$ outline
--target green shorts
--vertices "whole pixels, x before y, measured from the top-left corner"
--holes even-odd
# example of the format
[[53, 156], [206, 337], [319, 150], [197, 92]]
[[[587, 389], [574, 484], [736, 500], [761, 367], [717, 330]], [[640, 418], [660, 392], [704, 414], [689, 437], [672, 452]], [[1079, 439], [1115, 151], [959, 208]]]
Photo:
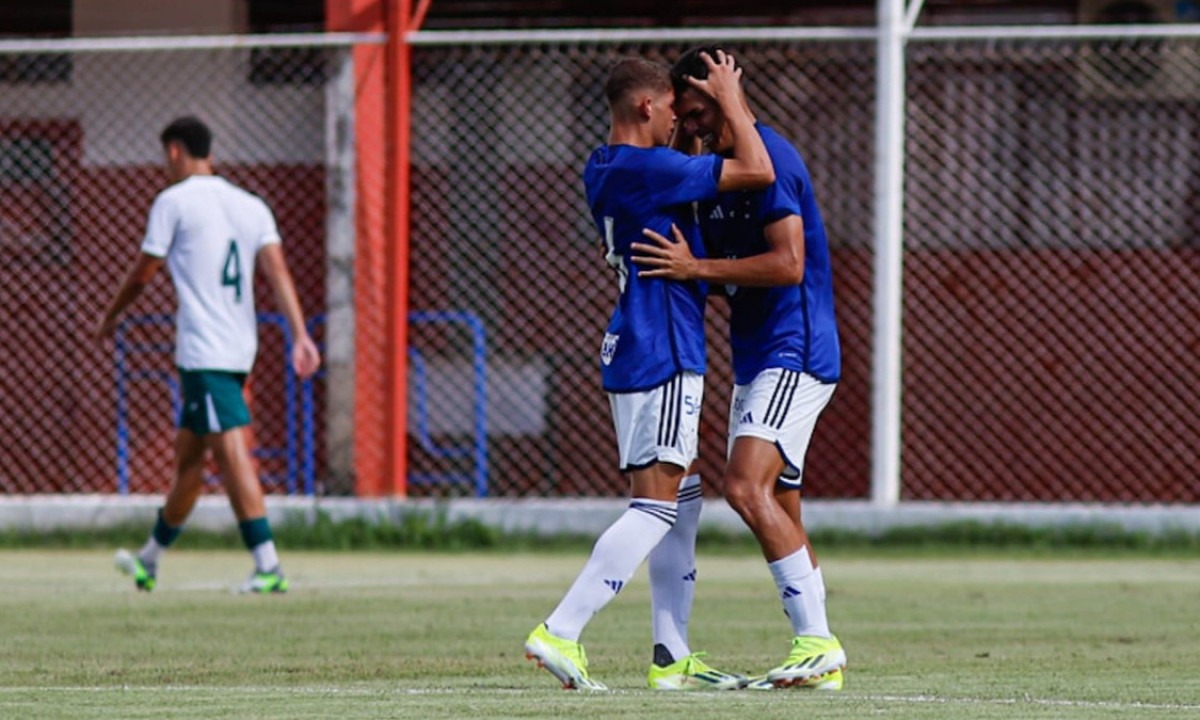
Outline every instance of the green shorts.
[[206, 370], [187, 370], [179, 369], [182, 391], [182, 404], [178, 427], [189, 430], [199, 435], [222, 432], [250, 424], [251, 416], [243, 395], [243, 388], [247, 375], [243, 373]]

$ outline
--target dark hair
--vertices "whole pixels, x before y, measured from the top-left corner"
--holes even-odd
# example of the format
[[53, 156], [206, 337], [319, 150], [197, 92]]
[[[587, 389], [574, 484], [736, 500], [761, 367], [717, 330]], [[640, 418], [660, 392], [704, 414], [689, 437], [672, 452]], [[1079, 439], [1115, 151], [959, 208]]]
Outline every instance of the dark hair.
[[171, 142], [177, 142], [183, 145], [189, 155], [200, 160], [210, 157], [212, 138], [212, 134], [207, 125], [194, 116], [184, 116], [174, 120], [163, 130], [160, 136], [160, 141], [164, 146]]
[[620, 58], [612, 67], [605, 84], [605, 93], [610, 106], [615, 106], [623, 97], [637, 90], [648, 90], [664, 93], [669, 92], [672, 86], [668, 69], [661, 64], [637, 57]]
[[702, 45], [691, 49], [684, 53], [676, 62], [669, 73], [673, 87], [677, 94], [690, 87], [684, 78], [689, 76], [699, 80], [705, 80], [709, 74], [709, 69], [700, 54], [706, 54], [715, 61], [717, 50], [728, 53], [728, 49], [719, 45]]

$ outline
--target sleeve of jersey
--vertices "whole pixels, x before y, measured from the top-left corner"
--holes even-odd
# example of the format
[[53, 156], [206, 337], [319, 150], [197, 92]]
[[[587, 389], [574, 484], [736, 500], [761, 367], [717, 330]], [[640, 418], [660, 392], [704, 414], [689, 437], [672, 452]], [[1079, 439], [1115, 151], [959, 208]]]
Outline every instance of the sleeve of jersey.
[[173, 203], [159, 195], [153, 203], [148, 217], [146, 231], [141, 247], [141, 252], [152, 256], [161, 258], [167, 255], [173, 241], [177, 223], [177, 213]]
[[259, 245], [260, 248], [270, 244], [276, 244], [281, 243], [281, 237], [278, 230], [276, 221], [270, 209], [264, 203], [262, 207], [263, 217], [260, 230]]
[[796, 158], [782, 157], [778, 154], [772, 152], [772, 160], [776, 173], [776, 180], [764, 191], [762, 209], [763, 222], [769, 224], [792, 215], [802, 215], [801, 198], [805, 188], [805, 177]]
[[656, 206], [674, 205], [713, 199], [717, 196], [719, 181], [724, 159], [716, 155], [689, 156], [676, 151], [664, 149], [658, 154], [658, 161], [648, 169], [648, 186], [652, 189]]

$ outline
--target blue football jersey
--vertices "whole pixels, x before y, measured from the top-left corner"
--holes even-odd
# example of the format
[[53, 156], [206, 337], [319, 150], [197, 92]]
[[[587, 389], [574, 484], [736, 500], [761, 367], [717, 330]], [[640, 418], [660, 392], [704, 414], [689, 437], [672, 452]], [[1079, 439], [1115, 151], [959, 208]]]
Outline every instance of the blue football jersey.
[[838, 382], [841, 372], [840, 347], [834, 309], [832, 270], [826, 233], [807, 169], [797, 149], [766, 125], [757, 125], [775, 169], [776, 181], [763, 191], [720, 193], [715, 202], [702, 203], [699, 211], [702, 231], [710, 256], [737, 258], [762, 254], [768, 250], [763, 227], [793, 214], [802, 217], [804, 228], [804, 279], [800, 285], [777, 287], [725, 287], [731, 307], [730, 331], [735, 382], [748, 385], [762, 370], [779, 367], [808, 373], [824, 383]]
[[631, 243], [648, 241], [642, 233], [645, 227], [670, 237], [672, 223], [683, 232], [693, 253], [702, 258], [704, 252], [693, 202], [715, 199], [723, 160], [716, 156], [689, 156], [666, 147], [640, 148], [625, 144], [599, 147], [589, 158], [584, 174], [587, 201], [596, 226], [606, 245], [608, 263], [616, 270], [620, 294], [601, 348], [602, 387], [609, 392], [635, 392], [656, 388], [681, 371], [704, 372], [706, 360], [703, 312], [708, 288], [704, 283], [641, 278], [629, 259]]

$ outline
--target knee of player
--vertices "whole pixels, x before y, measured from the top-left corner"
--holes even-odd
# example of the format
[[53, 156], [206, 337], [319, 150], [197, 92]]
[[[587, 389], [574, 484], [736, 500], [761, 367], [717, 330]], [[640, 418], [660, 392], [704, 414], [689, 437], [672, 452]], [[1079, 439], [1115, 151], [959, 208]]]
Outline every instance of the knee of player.
[[732, 474], [725, 477], [725, 497], [728, 503], [736, 510], [743, 511], [751, 511], [765, 505], [771, 498], [771, 494], [752, 478], [742, 475]]

